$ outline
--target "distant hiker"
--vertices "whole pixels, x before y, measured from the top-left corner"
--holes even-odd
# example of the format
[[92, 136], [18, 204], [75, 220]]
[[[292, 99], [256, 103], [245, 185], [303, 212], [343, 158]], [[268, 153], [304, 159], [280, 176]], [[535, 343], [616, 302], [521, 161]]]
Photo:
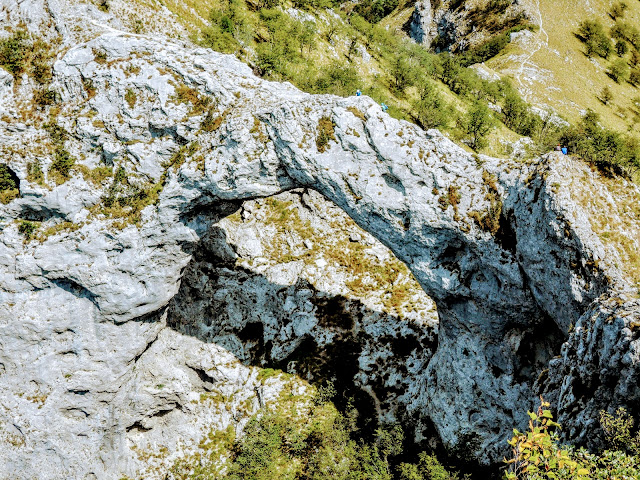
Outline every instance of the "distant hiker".
[[362, 92], [358, 89], [356, 93], [356, 96], [361, 96]]
[[381, 104], [381, 107], [383, 111], [387, 111], [388, 107], [383, 101]]
[[568, 153], [568, 149], [565, 145], [561, 150], [564, 155], [567, 155]]
[[559, 144], [555, 147], [555, 151], [556, 151], [560, 152], [562, 149], [561, 145]]

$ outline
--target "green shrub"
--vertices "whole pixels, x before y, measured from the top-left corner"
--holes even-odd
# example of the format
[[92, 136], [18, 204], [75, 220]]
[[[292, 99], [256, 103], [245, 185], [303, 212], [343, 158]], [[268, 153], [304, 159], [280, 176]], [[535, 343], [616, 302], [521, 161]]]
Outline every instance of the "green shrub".
[[602, 25], [598, 20], [586, 20], [580, 23], [578, 30], [576, 34], [585, 44], [587, 48], [587, 55], [592, 56], [595, 54], [607, 59], [611, 52], [612, 48], [610, 39], [606, 34]]
[[588, 480], [590, 471], [583, 465], [571, 457], [571, 450], [558, 446], [558, 437], [554, 430], [560, 425], [553, 421], [553, 415], [548, 408], [550, 404], [541, 400], [541, 404], [536, 413], [528, 412], [530, 418], [528, 431], [522, 433], [515, 429], [512, 439], [508, 442], [512, 450], [512, 457], [506, 461], [509, 470], [505, 473], [505, 478], [509, 480], [523, 479], [540, 480], [561, 478], [579, 480]]
[[36, 160], [36, 161], [27, 163], [27, 181], [41, 185], [45, 184], [44, 183], [44, 176], [40, 162]]
[[29, 42], [29, 37], [26, 31], [22, 30], [18, 30], [8, 38], [0, 40], [0, 65], [8, 71], [17, 79], [25, 70], [27, 65]]
[[373, 24], [377, 23], [394, 10], [398, 6], [399, 2], [398, 0], [373, 0], [368, 2], [360, 2], [356, 4], [355, 11], [369, 22]]
[[38, 224], [35, 222], [21, 220], [18, 226], [18, 230], [24, 237], [27, 242], [33, 238], [38, 227]]
[[60, 146], [56, 150], [54, 154], [54, 160], [50, 167], [49, 172], [54, 174], [54, 178], [58, 184], [63, 183], [69, 179], [71, 170], [75, 164], [76, 160], [64, 147]]
[[638, 435], [632, 437], [631, 432], [634, 422], [624, 409], [618, 409], [615, 416], [601, 411], [600, 419], [602, 428], [609, 443], [609, 448], [597, 454], [581, 449], [577, 450], [571, 446], [561, 446], [555, 430], [561, 426], [554, 422], [551, 411], [547, 409], [550, 405], [542, 400], [537, 413], [529, 412], [529, 431], [523, 434], [514, 429], [514, 435], [509, 442], [512, 450], [511, 457], [504, 462], [509, 466], [504, 479], [513, 480], [628, 480], [640, 478], [640, 459], [638, 447]]
[[130, 109], [134, 108], [137, 101], [137, 94], [131, 89], [127, 89], [124, 98]]
[[475, 150], [478, 150], [484, 147], [486, 140], [485, 141], [486, 136], [495, 125], [490, 112], [486, 104], [480, 101], [476, 101], [472, 106], [465, 116], [461, 119], [461, 126], [464, 132], [471, 137], [470, 139], [469, 146]]
[[608, 445], [611, 449], [625, 452], [640, 455], [640, 430], [633, 434], [634, 420], [627, 412], [625, 408], [621, 407], [616, 410], [615, 415], [602, 411], [600, 413], [600, 423], [606, 438]]
[[626, 60], [622, 59], [614, 60], [610, 66], [608, 74], [617, 84], [624, 81], [628, 78], [629, 72], [629, 68]]
[[615, 20], [624, 16], [624, 14], [628, 6], [625, 1], [617, 1], [612, 5], [609, 13], [611, 17]]
[[446, 126], [450, 121], [453, 115], [454, 110], [442, 97], [437, 91], [433, 83], [427, 80], [422, 86], [419, 99], [413, 106], [416, 113], [416, 120], [424, 129], [435, 128]]
[[502, 111], [505, 125], [514, 131], [522, 135], [528, 136], [532, 136], [538, 127], [541, 120], [539, 116], [532, 112], [529, 105], [512, 89], [505, 95], [502, 107]]
[[570, 152], [586, 161], [612, 173], [622, 173], [632, 177], [640, 168], [640, 146], [636, 139], [602, 127], [599, 122], [599, 115], [589, 109], [580, 122], [562, 133], [559, 140], [569, 148]]
[[330, 140], [336, 141], [334, 129], [335, 125], [332, 120], [328, 117], [324, 116], [318, 122], [318, 130], [316, 138], [316, 145], [319, 153], [324, 153], [329, 145]]
[[0, 164], [0, 203], [7, 204], [14, 199], [19, 197], [19, 180], [12, 170], [6, 164]]

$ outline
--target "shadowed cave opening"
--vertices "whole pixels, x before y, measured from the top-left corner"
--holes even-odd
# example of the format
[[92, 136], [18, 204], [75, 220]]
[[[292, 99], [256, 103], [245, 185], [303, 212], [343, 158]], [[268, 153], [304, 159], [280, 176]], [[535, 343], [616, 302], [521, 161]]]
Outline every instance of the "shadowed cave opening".
[[[331, 380], [339, 393], [333, 402], [343, 412], [352, 404], [357, 407], [362, 433], [371, 436], [380, 423], [397, 422], [405, 429], [407, 458], [421, 450], [431, 450], [455, 460], [458, 466], [477, 469], [477, 465], [462, 452], [444, 450], [427, 411], [418, 407], [427, 386], [424, 374], [438, 344], [438, 322], [420, 321], [419, 315], [407, 316], [368, 304], [356, 296], [346, 296], [304, 277], [300, 270], [316, 268], [308, 254], [294, 252], [298, 246], [319, 241], [313, 236], [329, 225], [334, 228], [330, 235], [347, 239], [340, 247], [370, 242], [369, 234], [361, 230], [337, 207], [322, 198], [328, 206], [323, 210], [318, 205], [320, 195], [293, 191], [274, 197], [251, 201], [221, 209], [223, 220], [213, 225], [193, 253], [193, 258], [185, 270], [179, 292], [169, 305], [167, 323], [171, 328], [205, 342], [213, 342], [223, 347], [246, 365], [277, 369], [297, 375], [317, 386]], [[514, 366], [516, 380], [532, 384], [549, 359], [558, 353], [564, 336], [548, 317], [534, 327], [510, 326], [505, 335], [519, 338]], [[268, 229], [274, 220], [285, 224], [285, 228], [275, 231], [276, 236], [282, 236], [282, 244], [276, 246], [285, 263], [264, 266], [264, 258], [270, 251], [261, 244], [275, 232]], [[502, 225], [504, 247], [515, 250], [515, 233], [509, 225]], [[328, 218], [334, 219], [341, 214], [349, 224], [338, 228], [339, 236]], [[388, 249], [376, 241], [365, 249], [385, 248], [394, 262], [399, 262]], [[455, 255], [452, 255], [450, 268], [455, 270]]]

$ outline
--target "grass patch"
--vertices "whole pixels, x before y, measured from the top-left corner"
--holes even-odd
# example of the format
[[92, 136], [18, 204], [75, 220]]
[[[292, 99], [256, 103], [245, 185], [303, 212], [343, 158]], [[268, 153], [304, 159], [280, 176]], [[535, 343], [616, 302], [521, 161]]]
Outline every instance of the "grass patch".
[[19, 197], [20, 193], [19, 188], [19, 180], [15, 173], [5, 164], [0, 164], [0, 203], [7, 204], [14, 199]]
[[198, 115], [204, 113], [212, 105], [212, 100], [209, 96], [202, 95], [195, 89], [182, 84], [176, 87], [176, 92], [173, 99], [176, 103], [188, 103], [192, 105], [189, 111], [189, 115]]
[[185, 162], [186, 160], [194, 155], [201, 149], [199, 142], [193, 142], [188, 145], [183, 146], [178, 149], [171, 157], [167, 162], [163, 163], [163, 167], [166, 169], [171, 169], [176, 172]]
[[335, 132], [335, 125], [331, 119], [326, 116], [324, 116], [319, 119], [318, 123], [318, 127], [316, 139], [316, 144], [318, 152], [324, 153], [328, 147], [330, 140], [336, 141]]
[[29, 242], [32, 238], [33, 239], [39, 226], [39, 222], [33, 222], [29, 221], [21, 220], [18, 226], [18, 232], [24, 236], [25, 242]]
[[137, 94], [131, 89], [127, 89], [126, 93], [124, 98], [130, 109], [132, 109], [135, 107], [137, 100]]

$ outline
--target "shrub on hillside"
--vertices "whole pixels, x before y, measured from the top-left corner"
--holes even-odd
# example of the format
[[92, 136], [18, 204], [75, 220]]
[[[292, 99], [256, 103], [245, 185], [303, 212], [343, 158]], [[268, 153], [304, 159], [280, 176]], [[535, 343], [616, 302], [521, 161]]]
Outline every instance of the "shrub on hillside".
[[394, 10], [398, 6], [399, 2], [398, 0], [373, 0], [368, 2], [359, 2], [355, 7], [355, 11], [369, 22], [373, 24], [377, 23]]
[[447, 125], [453, 116], [454, 110], [442, 97], [442, 96], [436, 89], [432, 82], [426, 81], [420, 90], [420, 96], [417, 102], [414, 103], [413, 107], [416, 113], [416, 120], [425, 130], [431, 128], [438, 128]]
[[598, 55], [604, 58], [608, 58], [611, 53], [612, 49], [611, 41], [606, 34], [602, 25], [598, 20], [586, 20], [581, 22], [576, 35], [585, 43], [587, 50], [586, 52], [588, 56]]
[[628, 79], [629, 74], [629, 68], [627, 62], [621, 58], [614, 61], [610, 66], [608, 73], [611, 78], [617, 83], [620, 83]]
[[554, 420], [548, 404], [541, 399], [541, 404], [536, 413], [528, 412], [530, 417], [528, 431], [522, 433], [516, 430], [509, 444], [512, 450], [510, 458], [505, 460], [508, 466], [504, 479], [511, 480], [572, 480], [611, 479], [628, 480], [640, 478], [640, 457], [635, 442], [638, 437], [631, 437], [630, 432], [633, 422], [624, 409], [620, 409], [613, 415], [601, 411], [601, 425], [609, 442], [607, 449], [597, 454], [591, 453], [583, 449], [576, 450], [574, 447], [561, 445], [556, 431], [560, 426]]
[[631, 176], [640, 170], [640, 146], [635, 138], [629, 137], [601, 126], [599, 122], [599, 115], [589, 109], [580, 122], [575, 126], [569, 128], [561, 135], [560, 142], [568, 146], [569, 150], [586, 161], [599, 167], [606, 171], [625, 174]]
[[486, 143], [486, 137], [489, 132], [494, 126], [494, 122], [490, 111], [484, 102], [476, 101], [472, 106], [465, 116], [461, 120], [461, 126], [464, 133], [470, 136], [469, 146], [475, 150], [478, 150], [484, 147]]

